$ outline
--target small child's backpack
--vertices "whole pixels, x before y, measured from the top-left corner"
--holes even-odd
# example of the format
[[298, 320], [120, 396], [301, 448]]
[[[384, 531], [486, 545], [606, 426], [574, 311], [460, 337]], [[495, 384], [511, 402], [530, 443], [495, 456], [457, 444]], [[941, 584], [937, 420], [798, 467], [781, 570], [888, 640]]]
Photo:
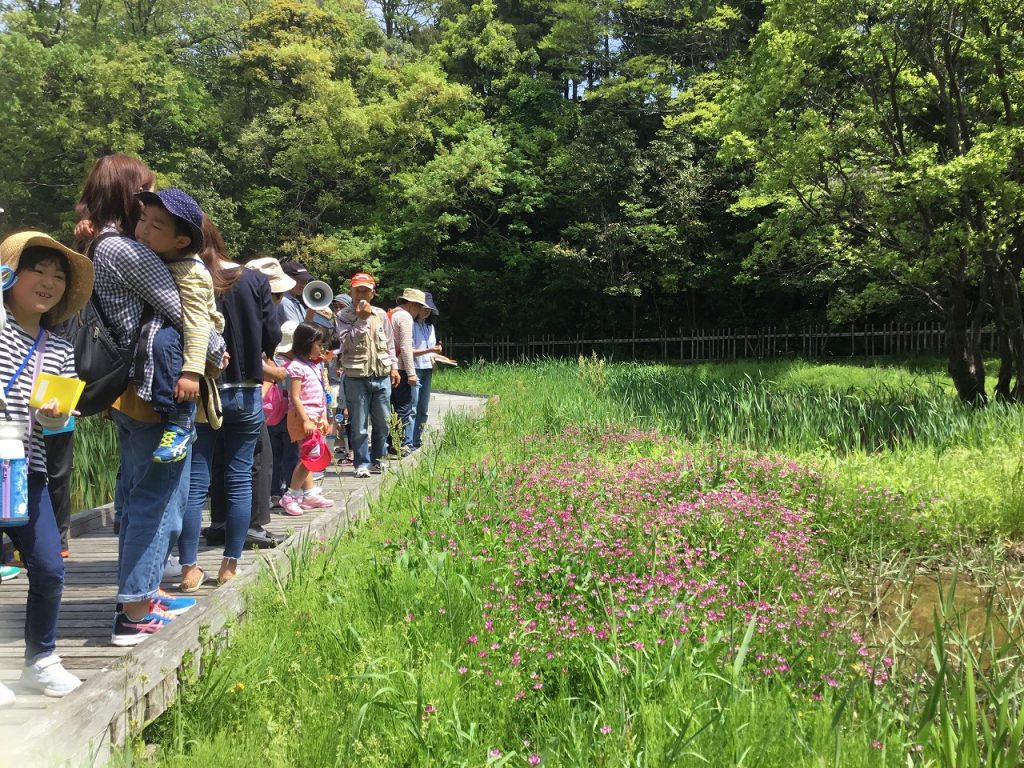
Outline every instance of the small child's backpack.
[[[126, 389], [130, 380], [129, 376], [142, 328], [154, 315], [153, 310], [147, 305], [144, 310], [139, 326], [129, 348], [125, 349], [118, 346], [115, 335], [110, 330], [112, 325], [93, 296], [79, 313], [50, 331], [69, 341], [74, 348], [77, 377], [85, 381], [86, 385], [76, 409], [85, 417], [107, 410]], [[96, 238], [90, 246], [88, 255], [92, 258], [95, 247], [103, 239], [117, 233], [103, 233]]]
[[270, 383], [270, 386], [264, 391], [262, 400], [265, 420], [267, 426], [275, 426], [286, 418], [288, 410], [288, 399], [281, 388], [274, 383]]

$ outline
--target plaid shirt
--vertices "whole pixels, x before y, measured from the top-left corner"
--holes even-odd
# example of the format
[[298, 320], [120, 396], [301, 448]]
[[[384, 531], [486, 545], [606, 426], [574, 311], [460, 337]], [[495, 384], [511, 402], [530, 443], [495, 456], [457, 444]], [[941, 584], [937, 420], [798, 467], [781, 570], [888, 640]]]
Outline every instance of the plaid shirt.
[[[95, 269], [94, 296], [111, 324], [111, 330], [121, 348], [128, 348], [138, 331], [145, 305], [152, 307], [155, 315], [139, 335], [139, 351], [143, 352], [144, 370], [137, 371], [139, 355], [131, 377], [137, 384], [139, 397], [147, 401], [151, 400], [154, 369], [152, 358], [153, 341], [157, 332], [169, 323], [180, 330], [182, 322], [181, 302], [177, 287], [167, 267], [158, 255], [145, 246], [125, 236], [104, 238], [96, 246], [92, 255]], [[206, 359], [217, 367], [221, 364], [225, 345], [222, 335], [212, 330]]]

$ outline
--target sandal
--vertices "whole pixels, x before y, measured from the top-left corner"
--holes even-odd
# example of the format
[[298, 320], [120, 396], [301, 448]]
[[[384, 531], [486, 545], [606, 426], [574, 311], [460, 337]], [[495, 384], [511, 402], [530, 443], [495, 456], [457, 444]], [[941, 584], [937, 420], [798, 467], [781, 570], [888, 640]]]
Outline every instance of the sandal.
[[179, 585], [179, 590], [184, 593], [192, 593], [197, 592], [200, 588], [209, 578], [202, 568], [196, 567], [187, 574], [187, 576], [183, 577]]
[[216, 579], [218, 586], [222, 586], [228, 583], [232, 580], [237, 576], [241, 574], [241, 570], [232, 571], [222, 573], [218, 575], [217, 579]]

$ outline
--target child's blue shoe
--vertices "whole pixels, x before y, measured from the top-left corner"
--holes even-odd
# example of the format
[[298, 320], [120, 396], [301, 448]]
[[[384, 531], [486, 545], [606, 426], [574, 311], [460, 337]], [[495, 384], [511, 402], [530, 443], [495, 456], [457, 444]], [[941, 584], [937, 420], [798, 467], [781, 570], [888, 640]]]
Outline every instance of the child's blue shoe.
[[163, 434], [159, 445], [152, 455], [152, 461], [159, 463], [175, 463], [185, 458], [189, 447], [194, 439], [194, 431], [185, 429], [177, 425], [169, 424]]

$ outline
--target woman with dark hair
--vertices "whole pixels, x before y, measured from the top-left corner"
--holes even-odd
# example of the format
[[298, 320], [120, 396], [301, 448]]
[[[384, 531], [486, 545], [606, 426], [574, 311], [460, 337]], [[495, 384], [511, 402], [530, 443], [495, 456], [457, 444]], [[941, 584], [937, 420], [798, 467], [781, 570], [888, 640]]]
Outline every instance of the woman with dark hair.
[[[94, 299], [108, 319], [119, 346], [128, 349], [139, 338], [132, 382], [113, 407], [113, 419], [118, 431], [121, 456], [119, 553], [117, 603], [111, 640], [116, 646], [136, 645], [163, 627], [171, 617], [193, 606], [195, 600], [169, 597], [159, 589], [165, 558], [179, 535], [188, 492], [189, 460], [164, 465], [150, 460], [164, 432], [158, 416], [150, 405], [153, 381], [152, 343], [155, 336], [166, 323], [181, 329], [182, 313], [179, 292], [164, 262], [150, 249], [132, 239], [132, 226], [142, 212], [136, 194], [152, 187], [153, 174], [141, 161], [122, 154], [100, 158], [87, 178], [77, 212], [83, 224], [76, 230], [84, 240], [97, 233], [89, 246], [95, 269]], [[215, 368], [222, 363], [224, 344], [220, 335], [212, 332], [206, 361]]]
[[198, 564], [198, 549], [203, 505], [209, 491], [212, 495], [211, 468], [218, 441], [223, 449], [223, 470], [212, 481], [222, 488], [225, 502], [225, 536], [223, 556], [217, 579], [221, 585], [235, 576], [250, 525], [253, 497], [253, 466], [255, 450], [264, 428], [262, 400], [263, 356], [272, 354], [282, 337], [269, 282], [263, 274], [226, 260], [223, 238], [208, 217], [203, 222], [208, 245], [200, 254], [213, 277], [218, 310], [225, 316], [225, 339], [230, 360], [217, 384], [223, 411], [223, 424], [218, 433], [202, 422], [197, 425], [197, 439], [193, 449], [189, 494], [179, 546], [182, 573], [180, 587], [183, 592], [196, 592], [207, 578]]

